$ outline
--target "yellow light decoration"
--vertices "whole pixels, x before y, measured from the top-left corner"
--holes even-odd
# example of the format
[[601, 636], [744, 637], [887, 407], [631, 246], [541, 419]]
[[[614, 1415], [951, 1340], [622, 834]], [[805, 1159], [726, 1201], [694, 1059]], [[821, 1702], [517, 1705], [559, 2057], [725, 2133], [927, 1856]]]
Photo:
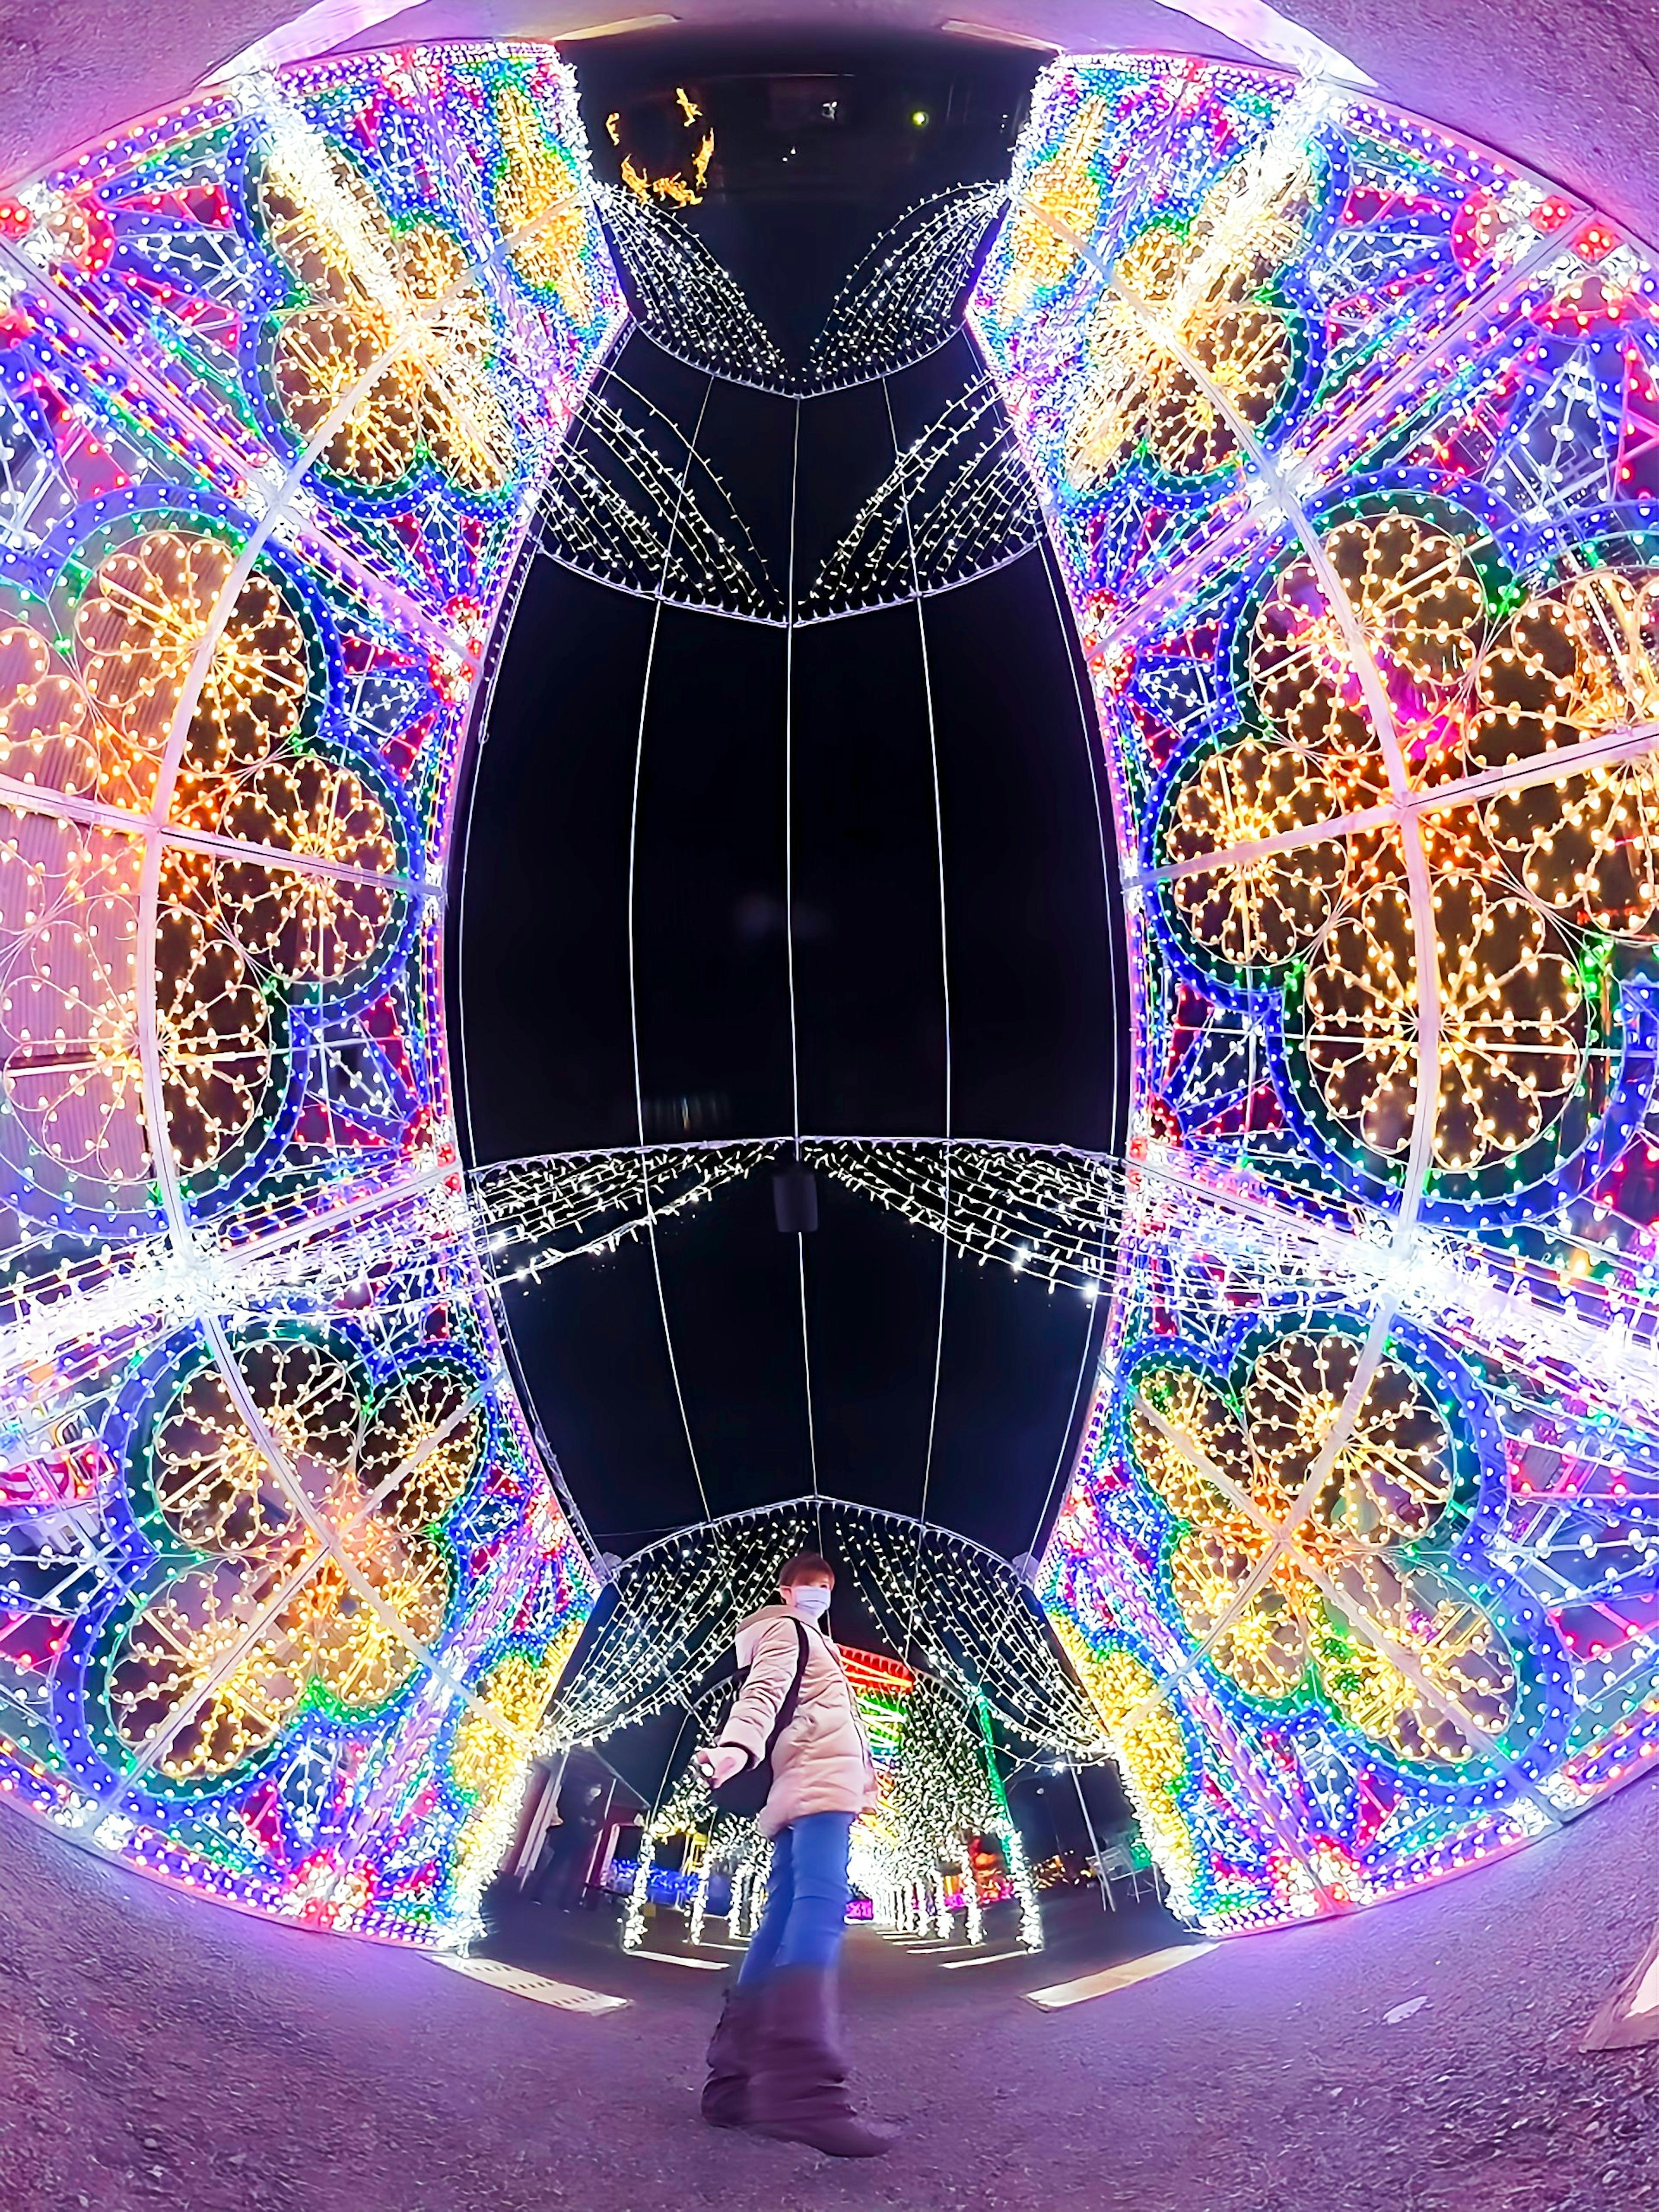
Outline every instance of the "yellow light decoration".
[[[216, 534], [171, 525], [149, 530], [105, 556], [90, 577], [74, 613], [75, 653], [86, 696], [110, 732], [124, 742], [121, 758], [107, 741], [100, 749], [97, 791], [104, 796], [106, 778], [125, 783], [131, 804], [147, 805], [153, 795], [160, 760], [197, 655], [239, 556], [234, 542]], [[252, 763], [299, 730], [313, 688], [307, 628], [296, 605], [273, 574], [258, 566], [242, 584], [216, 640], [188, 730], [183, 769], [186, 789], [195, 777]], [[73, 702], [60, 690], [57, 696], [73, 712]]]
[[[471, 1709], [456, 1726], [449, 1764], [456, 1788], [473, 1800], [473, 1810], [458, 1841], [452, 1885], [459, 1927], [473, 1934], [478, 1931], [477, 1905], [483, 1889], [511, 1842], [527, 1771], [524, 1741], [539, 1729], [546, 1705], [580, 1638], [582, 1623], [574, 1621], [558, 1632], [539, 1662], [511, 1652], [484, 1675], [477, 1689], [487, 1707]], [[516, 1734], [491, 1717], [497, 1714]]]
[[[1403, 748], [1427, 728], [1458, 696], [1485, 631], [1486, 609], [1480, 574], [1470, 556], [1470, 539], [1418, 515], [1388, 511], [1352, 517], [1321, 533], [1321, 551], [1336, 580], [1367, 657], [1389, 684], [1389, 705]], [[1346, 629], [1311, 559], [1298, 552], [1282, 567], [1257, 611], [1248, 648], [1250, 684], [1265, 715], [1286, 738], [1312, 750], [1378, 760], [1384, 733], [1370, 726], [1360, 670]]]
[[1113, 282], [1091, 318], [1086, 344], [1086, 392], [1073, 417], [1066, 446], [1067, 470], [1079, 487], [1102, 483], [1139, 450], [1172, 477], [1203, 476], [1237, 458], [1238, 434], [1209, 386], [1252, 431], [1260, 431], [1277, 411], [1295, 373], [1297, 340], [1292, 313], [1264, 295], [1278, 270], [1295, 258], [1302, 242], [1310, 194], [1310, 173], [1297, 165], [1266, 194], [1243, 161], [1213, 186], [1188, 224], [1156, 222], [1117, 259]]
[[130, 1194], [149, 1174], [138, 1048], [137, 907], [143, 854], [138, 842], [43, 815], [0, 814], [0, 925], [9, 955], [0, 988], [0, 1087], [27, 1144], [63, 1169]]
[[[1359, 1407], [1315, 1494], [1305, 1539], [1321, 1561], [1357, 1544], [1367, 1547], [1408, 1541], [1429, 1534], [1451, 1500], [1449, 1440], [1442, 1409], [1407, 1367], [1385, 1358], [1370, 1377]], [[1257, 1355], [1244, 1391], [1243, 1408], [1262, 1496], [1275, 1516], [1291, 1511], [1326, 1449], [1359, 1366], [1360, 1346], [1348, 1334], [1294, 1331], [1274, 1339]]]
[[[1395, 1559], [1399, 1547], [1436, 1534], [1452, 1504], [1451, 1443], [1440, 1406], [1411, 1369], [1385, 1354], [1370, 1380], [1350, 1427], [1322, 1467], [1359, 1364], [1359, 1345], [1345, 1332], [1297, 1330], [1273, 1338], [1255, 1352], [1238, 1402], [1189, 1367], [1142, 1369], [1127, 1426], [1136, 1464], [1178, 1524], [1167, 1557], [1171, 1591], [1189, 1632], [1217, 1667], [1254, 1698], [1281, 1704], [1304, 1692], [1310, 1672], [1342, 1720], [1408, 1758], [1461, 1765], [1506, 1723], [1516, 1690], [1515, 1671], [1497, 1626], [1433, 1567]], [[1391, 1649], [1426, 1677], [1425, 1690], [1395, 1663]]]
[[[1580, 975], [1568, 946], [1535, 908], [1479, 876], [1442, 875], [1434, 889], [1440, 995], [1434, 1158], [1444, 1169], [1467, 1172], [1519, 1152], [1556, 1122], [1576, 1090], [1584, 1065], [1589, 1022]], [[1402, 1158], [1410, 1146], [1417, 1091], [1420, 999], [1410, 897], [1403, 880], [1377, 884], [1333, 927], [1310, 959], [1306, 990], [1308, 1063], [1328, 1107], [1340, 1123], [1385, 1159]]]
[[[1306, 958], [1301, 1043], [1311, 1078], [1337, 1125], [1384, 1161], [1402, 1161], [1412, 1144], [1419, 1078], [1418, 945], [1403, 847], [1396, 832], [1340, 832], [1210, 870], [1190, 866], [1206, 854], [1268, 842], [1378, 804], [1389, 787], [1384, 749], [1347, 627], [1331, 605], [1316, 563], [1302, 552], [1283, 563], [1256, 607], [1246, 659], [1251, 693], [1278, 741], [1247, 733], [1206, 757], [1175, 792], [1160, 840], [1160, 859], [1180, 868], [1163, 892], [1197, 951], [1243, 972]], [[1546, 914], [1503, 878], [1471, 810], [1446, 809], [1421, 817], [1434, 879], [1440, 1048], [1432, 1156], [1441, 1170], [1468, 1175], [1520, 1152], [1558, 1125], [1584, 1074], [1590, 1019], [1574, 951]], [[1486, 597], [1474, 558], [1475, 532], [1418, 514], [1390, 512], [1351, 516], [1322, 533], [1322, 549], [1389, 705], [1389, 734], [1413, 786], [1438, 787], [1458, 766], [1462, 729], [1472, 728], [1462, 763], [1472, 771], [1504, 751], [1544, 750], [1565, 714], [1543, 700], [1528, 723], [1510, 693], [1538, 681], [1547, 611], [1515, 617], [1529, 646], [1487, 641]], [[1541, 835], [1556, 836], [1554, 795], [1517, 793], [1486, 802], [1514, 847], [1550, 811]], [[1589, 612], [1578, 617], [1585, 672], [1562, 676], [1568, 696], [1608, 704], [1613, 664], [1593, 659]], [[1558, 659], [1572, 647], [1565, 608], [1553, 631]], [[1599, 802], [1613, 819], [1619, 797], [1603, 789]], [[1626, 705], [1635, 687], [1626, 674], [1617, 696]], [[1555, 903], [1584, 905], [1582, 886]]]
[[307, 860], [356, 872], [357, 880], [309, 868], [286, 869], [260, 861], [185, 854], [176, 849], [169, 857], [171, 881], [200, 886], [200, 896], [213, 902], [228, 934], [264, 967], [289, 983], [335, 982], [373, 961], [400, 902], [392, 883], [399, 859], [385, 808], [359, 773], [309, 754], [295, 759], [264, 763], [240, 781], [191, 808], [205, 827], [247, 845], [277, 848]]
[[[492, 1797], [524, 1770], [522, 1742], [499, 1725], [488, 1711], [471, 1711], [458, 1724], [450, 1765], [457, 1787], [476, 1796]], [[565, 1655], [558, 1655], [550, 1666], [513, 1654], [492, 1668], [478, 1686], [480, 1697], [523, 1735], [532, 1735], [538, 1726]]]
[[1033, 167], [1026, 194], [1011, 218], [1010, 269], [1001, 295], [1000, 312], [1007, 318], [1025, 311], [1038, 292], [1061, 283], [1078, 264], [1078, 251], [1054, 228], [1054, 222], [1085, 239], [1091, 235], [1106, 190], [1097, 164], [1109, 110], [1103, 99], [1083, 100], [1053, 152]]
[[[1466, 773], [1487, 773], [1659, 720], [1659, 574], [1592, 572], [1520, 609], [1480, 665], [1476, 708], [1462, 753]], [[1575, 771], [1567, 757], [1560, 778], [1499, 793], [1482, 804], [1480, 817], [1488, 837], [1530, 893], [1561, 915], [1629, 938], [1650, 937], [1659, 902], [1659, 777], [1650, 747], [1631, 761], [1613, 761]]]
[[1150, 1847], [1170, 1884], [1176, 1911], [1186, 1911], [1196, 1860], [1192, 1832], [1178, 1806], [1179, 1796], [1190, 1782], [1191, 1763], [1179, 1721], [1149, 1668], [1121, 1646], [1097, 1652], [1074, 1623], [1062, 1616], [1054, 1619], [1054, 1631], [1101, 1721]]
[[186, 1173], [200, 1173], [215, 1166], [253, 1126], [268, 1091], [275, 1059], [272, 1007], [244, 956], [187, 903], [169, 903], [157, 917], [155, 1019], [170, 1143], [179, 1165]]
[[[698, 134], [687, 161], [675, 168], [655, 173], [624, 153], [620, 164], [621, 179], [629, 192], [641, 201], [659, 200], [678, 207], [694, 207], [702, 203], [715, 147], [714, 131], [710, 126]], [[682, 132], [689, 137], [696, 124], [703, 120], [702, 110], [682, 86], [675, 87], [674, 101]], [[607, 129], [613, 143], [620, 144], [620, 115], [615, 112], [607, 118]]]
[[209, 1557], [175, 1577], [127, 1629], [110, 1668], [111, 1705], [121, 1736], [136, 1751], [185, 1688], [212, 1685], [229, 1620], [270, 1613], [247, 1661], [217, 1684], [193, 1723], [173, 1737], [160, 1755], [162, 1771], [176, 1780], [224, 1774], [263, 1747], [313, 1688], [350, 1710], [371, 1710], [402, 1689], [441, 1632], [453, 1577], [450, 1556], [427, 1531], [463, 1493], [477, 1466], [485, 1426], [465, 1371], [432, 1365], [400, 1378], [373, 1401], [353, 1357], [323, 1340], [295, 1337], [252, 1341], [239, 1351], [244, 1384], [287, 1469], [278, 1474], [217, 1368], [202, 1367], [182, 1381], [156, 1420], [153, 1455], [155, 1509], [176, 1542]]
[[[512, 265], [528, 284], [556, 294], [574, 321], [590, 320], [593, 301], [581, 258], [587, 239], [587, 214], [573, 168], [556, 147], [550, 144], [533, 106], [516, 86], [506, 85], [496, 93], [495, 106], [503, 161], [495, 186], [495, 213], [501, 231], [514, 240], [508, 252]], [[533, 234], [521, 239], [514, 234], [533, 224]]]
[[[1251, 734], [1209, 755], [1194, 776], [1179, 787], [1158, 842], [1159, 861], [1176, 866], [1215, 853], [1273, 840], [1369, 802], [1376, 787], [1357, 763], [1335, 762]], [[1347, 882], [1350, 854], [1346, 841], [1324, 838], [1216, 869], [1195, 869], [1173, 878], [1168, 896], [1188, 933], [1206, 951], [1240, 971], [1280, 965], [1310, 945], [1336, 908]]]
[[343, 406], [347, 411], [325, 447], [325, 464], [332, 472], [369, 489], [384, 489], [404, 479], [423, 451], [461, 487], [481, 494], [498, 490], [513, 473], [515, 437], [489, 371], [495, 349], [495, 328], [459, 244], [442, 225], [423, 219], [395, 229], [366, 179], [333, 148], [308, 167], [273, 154], [263, 174], [259, 204], [270, 238], [302, 286], [304, 299], [276, 317], [272, 373], [284, 411], [302, 441], [318, 435]]

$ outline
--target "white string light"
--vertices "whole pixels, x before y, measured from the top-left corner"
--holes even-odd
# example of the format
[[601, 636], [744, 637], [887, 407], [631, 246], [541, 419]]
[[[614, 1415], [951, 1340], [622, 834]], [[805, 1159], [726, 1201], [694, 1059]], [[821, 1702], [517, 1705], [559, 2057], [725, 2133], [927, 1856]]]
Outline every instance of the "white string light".
[[1006, 183], [1000, 180], [952, 188], [913, 205], [878, 238], [843, 283], [808, 356], [808, 390], [835, 392], [884, 378], [940, 350], [958, 325], [962, 299], [988, 227], [1006, 199]]
[[[757, 623], [778, 623], [782, 617], [775, 591], [756, 548], [722, 482], [666, 416], [613, 370], [586, 397], [549, 474], [539, 500], [539, 546], [550, 557], [580, 574], [638, 596]], [[646, 413], [646, 428], [635, 423], [607, 394], [614, 387]], [[678, 466], [658, 449], [664, 443], [681, 452]]]
[[808, 594], [801, 621], [813, 623], [955, 588], [1018, 559], [1042, 538], [1042, 517], [1028, 468], [1018, 448], [1002, 399], [989, 378], [979, 377], [955, 398], [902, 453], [823, 562]]

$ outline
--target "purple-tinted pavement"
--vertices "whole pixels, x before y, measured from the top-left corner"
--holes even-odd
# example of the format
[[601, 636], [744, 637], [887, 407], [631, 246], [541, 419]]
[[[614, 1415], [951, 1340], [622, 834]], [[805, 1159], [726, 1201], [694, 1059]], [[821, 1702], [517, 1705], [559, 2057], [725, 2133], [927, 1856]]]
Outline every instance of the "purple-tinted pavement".
[[[130, 2212], [156, 2203], [190, 2212], [529, 2212], [563, 2206], [642, 2212], [719, 2204], [732, 2212], [895, 2205], [908, 2212], [1632, 2212], [1659, 2204], [1659, 2047], [1586, 2057], [1576, 2046], [1597, 2004], [1638, 1955], [1659, 1909], [1659, 1794], [1649, 1784], [1506, 1863], [1352, 1919], [1222, 1947], [1162, 1978], [1053, 2015], [1034, 2010], [1017, 1990], [1075, 1961], [1007, 1962], [948, 1973], [865, 1932], [851, 1946], [849, 2021], [867, 2104], [908, 2124], [894, 2155], [872, 2166], [839, 2166], [789, 2147], [709, 2133], [695, 2118], [692, 2094], [719, 1979], [572, 1942], [549, 1915], [536, 1964], [628, 1993], [634, 2003], [602, 2018], [562, 2014], [463, 1978], [421, 1957], [270, 1926], [155, 1887], [82, 1855], [9, 1809], [0, 1814], [0, 2202], [21, 2212]], [[1418, 1996], [1427, 2002], [1393, 2026], [1383, 2015]]]

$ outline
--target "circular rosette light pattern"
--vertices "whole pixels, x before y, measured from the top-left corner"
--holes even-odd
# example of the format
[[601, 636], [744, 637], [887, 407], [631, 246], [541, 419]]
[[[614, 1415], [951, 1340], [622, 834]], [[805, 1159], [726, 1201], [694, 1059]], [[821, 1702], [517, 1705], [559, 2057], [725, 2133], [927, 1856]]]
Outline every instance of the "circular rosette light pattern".
[[[155, 806], [164, 769], [170, 775], [170, 824], [211, 835], [213, 848], [167, 841], [161, 854], [154, 926], [155, 1044], [170, 1145], [179, 1170], [192, 1178], [223, 1172], [258, 1144], [287, 1080], [287, 999], [295, 988], [343, 985], [372, 973], [403, 919], [402, 847], [394, 803], [369, 775], [334, 762], [319, 732], [329, 677], [322, 623], [299, 586], [265, 555], [239, 576], [242, 540], [231, 526], [193, 514], [148, 515], [106, 527], [70, 561], [51, 603], [8, 602], [0, 643], [0, 736], [7, 773], [136, 816]], [[7, 1105], [31, 1146], [74, 1179], [100, 1164], [130, 1183], [148, 1163], [139, 981], [142, 892], [139, 848], [119, 836], [43, 813], [31, 816], [0, 864], [0, 896], [10, 918], [0, 1012], [10, 1041], [1, 1079]], [[246, 860], [230, 858], [225, 843], [250, 847]]]
[[1579, 744], [1607, 748], [1607, 757], [1576, 769], [1568, 752], [1557, 775], [1539, 775], [1481, 800], [1479, 818], [1493, 850], [1540, 904], [1581, 927], [1625, 939], [1650, 940], [1659, 905], [1659, 788], [1651, 744], [1638, 734], [1634, 757], [1619, 757], [1620, 733], [1650, 732], [1659, 720], [1659, 573], [1598, 568], [1519, 607], [1483, 659], [1461, 764], [1464, 774], [1480, 777], [1531, 769]]
[[[1439, 878], [1431, 894], [1438, 967], [1437, 1084], [1432, 1144], [1437, 1183], [1453, 1176], [1467, 1182], [1493, 1168], [1508, 1178], [1518, 1163], [1529, 1182], [1552, 1170], [1583, 1126], [1568, 1109], [1580, 1097], [1593, 1032], [1583, 977], [1564, 934], [1526, 900], [1489, 878], [1463, 872]], [[1300, 1054], [1318, 1102], [1353, 1143], [1376, 1160], [1401, 1165], [1410, 1148], [1417, 1103], [1421, 1005], [1410, 890], [1399, 879], [1375, 885], [1325, 934], [1286, 1010], [1286, 1046]]]
[[495, 324], [465, 251], [450, 231], [429, 216], [395, 225], [368, 181], [337, 148], [320, 143], [307, 147], [304, 160], [276, 148], [267, 155], [258, 182], [258, 203], [266, 237], [293, 279], [295, 295], [271, 319], [264, 370], [283, 422], [301, 447], [319, 447], [319, 465], [339, 483], [359, 492], [380, 495], [404, 486], [422, 459], [429, 459], [458, 489], [479, 497], [500, 495], [517, 466], [517, 439], [492, 371], [497, 349]]
[[1130, 1457], [1174, 1524], [1164, 1553], [1169, 1590], [1184, 1634], [1247, 1698], [1279, 1709], [1318, 1699], [1341, 1723], [1401, 1760], [1455, 1768], [1480, 1757], [1511, 1723], [1518, 1697], [1516, 1668], [1499, 1626], [1458, 1584], [1447, 1560], [1467, 1514], [1472, 1477], [1450, 1410], [1414, 1363], [1390, 1349], [1351, 1408], [1361, 1354], [1359, 1341], [1342, 1329], [1307, 1327], [1257, 1340], [1228, 1382], [1196, 1361], [1150, 1351], [1130, 1367], [1124, 1426]]
[[1108, 289], [1089, 322], [1080, 384], [1066, 431], [1066, 472], [1079, 489], [1102, 486], [1137, 454], [1171, 479], [1197, 479], [1237, 460], [1245, 441], [1267, 434], [1281, 416], [1297, 384], [1308, 345], [1304, 319], [1282, 293], [1283, 275], [1303, 246], [1315, 198], [1311, 171], [1302, 159], [1276, 176], [1240, 161], [1215, 184], [1189, 220], [1158, 217], [1118, 257]]
[[176, 1375], [149, 1419], [135, 1507], [158, 1560], [136, 1601], [107, 1626], [93, 1662], [93, 1686], [107, 1717], [100, 1747], [112, 1766], [147, 1771], [170, 1785], [214, 1786], [268, 1750], [305, 1710], [359, 1718], [398, 1695], [442, 1636], [453, 1595], [455, 1566], [441, 1524], [473, 1481], [486, 1446], [489, 1425], [475, 1377], [459, 1360], [434, 1353], [376, 1389], [359, 1347], [342, 1335], [291, 1334], [248, 1340], [236, 1346], [237, 1384], [209, 1357]]
[[1421, 759], [1456, 735], [1457, 711], [1489, 623], [1488, 605], [1505, 586], [1480, 524], [1425, 501], [1419, 506], [1364, 507], [1320, 525], [1318, 561], [1300, 547], [1278, 564], [1255, 596], [1242, 628], [1243, 665], [1235, 671], [1266, 720], [1289, 741], [1334, 759], [1352, 758], [1383, 769], [1391, 741], [1407, 761]]
[[[1337, 909], [1350, 876], [1348, 841], [1315, 834], [1334, 805], [1346, 811], [1366, 805], [1376, 793], [1361, 763], [1282, 742], [1271, 732], [1248, 731], [1210, 749], [1171, 789], [1153, 835], [1153, 860], [1165, 872], [1163, 896], [1174, 928], [1188, 957], [1208, 976], [1229, 985], [1259, 986], [1311, 944]], [[1235, 856], [1218, 865], [1205, 865], [1217, 853]]]
[[[142, 516], [104, 530], [76, 551], [50, 605], [9, 595], [0, 604], [0, 773], [23, 782], [141, 815], [154, 805], [164, 757], [176, 742], [180, 783], [264, 755], [312, 726], [325, 684], [318, 627], [276, 567], [262, 557], [241, 580], [228, 613], [219, 609], [242, 551], [236, 532], [195, 514]], [[217, 629], [181, 742], [173, 730], [203, 642]]]
[[[1401, 1186], [1417, 1131], [1425, 1004], [1434, 1006], [1435, 1088], [1427, 1163], [1429, 1202], [1462, 1207], [1541, 1188], [1583, 1146], [1608, 1102], [1608, 1067], [1620, 1012], [1575, 932], [1613, 929], [1641, 936], [1659, 898], [1646, 840], [1651, 770], [1640, 750], [1493, 791], [1489, 784], [1570, 745], [1644, 726], [1659, 697], [1652, 580], [1599, 572], [1516, 609], [1516, 588], [1481, 524], [1441, 502], [1404, 496], [1341, 514], [1322, 525], [1318, 550], [1285, 554], [1247, 600], [1231, 675], [1252, 722], [1176, 763], [1157, 815], [1149, 850], [1172, 944], [1206, 984], [1284, 994], [1279, 1087], [1338, 1173], [1372, 1196]], [[1432, 999], [1419, 969], [1424, 939], [1407, 838], [1421, 839], [1435, 964]], [[1413, 829], [1388, 819], [1391, 793], [1418, 810]]]

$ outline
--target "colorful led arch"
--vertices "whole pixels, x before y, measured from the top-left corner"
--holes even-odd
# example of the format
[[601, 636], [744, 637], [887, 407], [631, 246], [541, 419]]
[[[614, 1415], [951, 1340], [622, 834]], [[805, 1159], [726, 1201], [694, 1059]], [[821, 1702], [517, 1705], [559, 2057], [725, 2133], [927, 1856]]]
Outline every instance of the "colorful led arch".
[[0, 1787], [131, 1863], [247, 1905], [382, 1936], [429, 1941], [465, 1922], [512, 1814], [509, 1787], [592, 1601], [593, 1583], [512, 1394], [459, 1180], [443, 1022], [442, 898], [458, 775], [479, 670], [547, 461], [623, 314], [597, 222], [568, 77], [548, 49], [475, 46], [327, 62], [237, 81], [66, 166], [0, 208]]
[[1602, 217], [1493, 156], [1344, 89], [1194, 61], [1061, 61], [1042, 79], [971, 316], [1033, 471], [1093, 678], [1117, 815], [1130, 939], [1134, 1041], [1129, 1222], [1085, 1444], [1042, 1571], [1043, 1601], [1115, 1744], [1177, 1900], [1213, 1929], [1244, 1929], [1376, 1899], [1524, 1841], [1640, 1771], [1659, 1747], [1659, 1121], [1654, 1103], [1659, 972], [1655, 772], [1659, 722], [1659, 292], [1651, 258]]

